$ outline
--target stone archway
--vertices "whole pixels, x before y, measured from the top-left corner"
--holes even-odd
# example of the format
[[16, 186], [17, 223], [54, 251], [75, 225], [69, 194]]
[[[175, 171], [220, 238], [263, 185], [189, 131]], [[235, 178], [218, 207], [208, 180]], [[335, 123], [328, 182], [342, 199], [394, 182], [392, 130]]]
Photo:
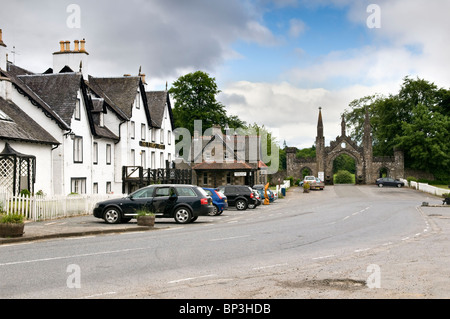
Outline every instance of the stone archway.
[[356, 150], [350, 151], [347, 149], [343, 149], [340, 147], [332, 151], [326, 156], [325, 161], [325, 174], [328, 178], [328, 183], [333, 185], [333, 174], [334, 176], [333, 168], [333, 164], [336, 159], [343, 154], [347, 155], [352, 158], [355, 162], [355, 184], [359, 184], [363, 182], [361, 179], [364, 173], [364, 160], [362, 154]]
[[305, 176], [309, 176], [313, 174], [313, 170], [307, 166], [305, 166], [300, 169], [300, 179], [302, 179], [303, 180]]

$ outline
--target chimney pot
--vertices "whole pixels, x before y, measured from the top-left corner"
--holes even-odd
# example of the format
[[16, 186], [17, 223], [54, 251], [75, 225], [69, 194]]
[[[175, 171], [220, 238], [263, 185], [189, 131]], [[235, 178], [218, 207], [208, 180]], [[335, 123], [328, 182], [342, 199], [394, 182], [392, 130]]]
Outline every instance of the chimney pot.
[[60, 52], [64, 52], [65, 50], [64, 45], [64, 41], [60, 41]]
[[85, 47], [85, 43], [86, 43], [85, 39], [84, 39], [80, 41], [81, 47], [79, 51], [80, 52], [86, 52]]
[[70, 52], [70, 41], [65, 41], [65, 51]]
[[74, 42], [75, 46], [75, 52], [77, 52], [81, 49], [79, 49], [79, 45], [80, 41], [79, 40], [75, 40]]

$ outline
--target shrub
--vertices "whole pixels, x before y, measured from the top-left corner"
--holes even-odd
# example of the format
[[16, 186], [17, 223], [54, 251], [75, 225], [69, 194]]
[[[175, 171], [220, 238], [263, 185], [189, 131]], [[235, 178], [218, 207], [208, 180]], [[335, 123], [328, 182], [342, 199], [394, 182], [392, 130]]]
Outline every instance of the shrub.
[[345, 170], [340, 170], [336, 173], [335, 178], [335, 183], [338, 184], [349, 184], [353, 183], [353, 177], [351, 173]]
[[6, 224], [7, 223], [20, 224], [24, 222], [24, 216], [19, 214], [10, 214], [6, 215], [6, 214], [4, 215], [0, 215], [0, 223]]
[[29, 190], [25, 189], [23, 189], [22, 191], [21, 189], [20, 195], [23, 197], [29, 197], [31, 196], [31, 192]]

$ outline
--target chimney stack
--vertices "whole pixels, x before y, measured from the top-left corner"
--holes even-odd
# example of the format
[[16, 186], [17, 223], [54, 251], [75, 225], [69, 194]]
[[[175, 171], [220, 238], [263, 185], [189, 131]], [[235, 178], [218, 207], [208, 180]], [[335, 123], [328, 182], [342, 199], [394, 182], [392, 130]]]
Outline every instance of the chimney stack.
[[60, 51], [53, 53], [53, 69], [54, 73], [59, 73], [63, 68], [68, 67], [75, 72], [80, 72], [84, 75], [82, 76], [87, 79], [88, 75], [88, 57], [89, 53], [85, 49], [85, 44], [86, 42], [84, 38], [82, 41], [76, 40], [74, 42], [74, 47], [72, 52], [71, 47], [71, 41], [60, 41]]
[[2, 29], [0, 29], [0, 46], [6, 47], [6, 46], [3, 41], [2, 38]]
[[2, 37], [2, 29], [0, 29], [0, 69], [5, 70], [7, 70], [7, 53], [6, 44], [3, 42]]

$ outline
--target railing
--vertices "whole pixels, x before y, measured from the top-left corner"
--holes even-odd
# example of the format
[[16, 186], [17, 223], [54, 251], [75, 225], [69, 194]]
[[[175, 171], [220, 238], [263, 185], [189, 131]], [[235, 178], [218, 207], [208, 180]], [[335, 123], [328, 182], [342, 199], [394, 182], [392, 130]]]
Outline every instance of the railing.
[[107, 195], [88, 195], [50, 196], [32, 196], [32, 197], [24, 195], [15, 196], [5, 193], [0, 193], [0, 201], [1, 207], [6, 214], [19, 214], [23, 216], [28, 220], [36, 221], [51, 220], [61, 218], [88, 215], [92, 214], [94, 208], [97, 202], [109, 199], [124, 197], [124, 195], [117, 195], [113, 194]]

